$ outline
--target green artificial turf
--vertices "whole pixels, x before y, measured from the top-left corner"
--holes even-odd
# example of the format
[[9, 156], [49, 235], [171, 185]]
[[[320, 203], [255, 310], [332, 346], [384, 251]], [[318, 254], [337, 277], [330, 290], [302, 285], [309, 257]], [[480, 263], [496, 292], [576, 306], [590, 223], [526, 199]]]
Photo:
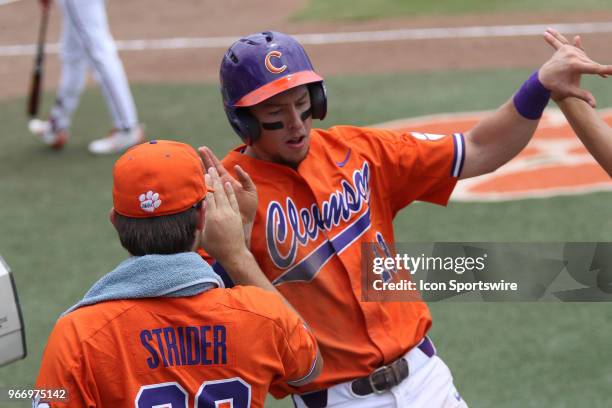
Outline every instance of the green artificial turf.
[[527, 12], [531, 11], [557, 13], [561, 12], [603, 10], [612, 8], [611, 2], [604, 0], [586, 0], [579, 2], [568, 0], [554, 0], [543, 2], [520, 0], [507, 1], [501, 0], [442, 0], [434, 1], [418, 0], [412, 1], [398, 0], [310, 0], [306, 6], [293, 17], [297, 19], [312, 20], [362, 20], [378, 18], [390, 18], [402, 16], [429, 15], [477, 14], [486, 13]]

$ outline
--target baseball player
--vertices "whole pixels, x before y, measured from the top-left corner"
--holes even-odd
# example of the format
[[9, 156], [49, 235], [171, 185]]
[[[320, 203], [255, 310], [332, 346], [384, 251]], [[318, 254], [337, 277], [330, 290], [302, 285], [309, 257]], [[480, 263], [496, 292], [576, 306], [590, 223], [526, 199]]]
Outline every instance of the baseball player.
[[[584, 145], [607, 173], [612, 177], [612, 129], [602, 119], [593, 108], [583, 101], [577, 98], [570, 97], [559, 99], [555, 95], [551, 95], [568, 120], [573, 129]], [[556, 49], [564, 45], [570, 45], [569, 41], [557, 31], [553, 29], [548, 29], [545, 37], [547, 42]], [[580, 36], [575, 36], [573, 45], [582, 49], [582, 44]], [[576, 77], [575, 80], [579, 81], [580, 77]]]
[[582, 96], [580, 88], [570, 83], [569, 77], [581, 73], [612, 73], [612, 67], [600, 65], [590, 60], [577, 48], [563, 46], [531, 77], [511, 99], [465, 134], [442, 136], [349, 126], [336, 126], [326, 130], [312, 128], [312, 119], [324, 119], [328, 103], [323, 78], [315, 72], [302, 46], [290, 36], [272, 31], [250, 35], [234, 43], [223, 56], [220, 71], [221, 89], [225, 111], [232, 127], [244, 142], [219, 163], [208, 148], [200, 148], [206, 166], [216, 168], [225, 180], [233, 179], [229, 172], [239, 165], [252, 176], [257, 187], [259, 199], [251, 240], [251, 250], [267, 277], [313, 328], [326, 363], [321, 377], [295, 392], [288, 387], [283, 387], [298, 407], [466, 407], [455, 387], [450, 371], [440, 358], [427, 334], [432, 322], [428, 307], [423, 302], [361, 302], [361, 243], [375, 243], [383, 253], [394, 244], [392, 221], [396, 213], [416, 200], [446, 205], [458, 179], [472, 177], [493, 171], [516, 155], [529, 142], [552, 91], [560, 95]]
[[[208, 173], [205, 184], [202, 161], [190, 146], [176, 142], [160, 140], [142, 144], [131, 149], [118, 160], [114, 168], [113, 208], [110, 217], [123, 246], [132, 256], [98, 281], [78, 304], [69, 309], [57, 322], [48, 340], [36, 384], [40, 392], [34, 407], [223, 407], [262, 407], [269, 387], [295, 387], [312, 381], [320, 372], [322, 364], [314, 337], [297, 314], [291, 310], [269, 282], [258, 287], [248, 286], [225, 289], [222, 281], [205, 261], [193, 251], [201, 244], [233, 274], [245, 276], [260, 269], [246, 247], [238, 206], [231, 185], [223, 185], [214, 171]], [[255, 280], [249, 280], [249, 285], [259, 285]]]
[[[107, 137], [92, 141], [87, 148], [94, 154], [107, 154], [120, 152], [144, 140], [143, 128], [139, 124], [136, 109], [126, 76], [113, 39], [108, 26], [104, 0], [58, 0], [62, 15], [61, 53], [62, 65], [61, 78], [55, 101], [48, 120], [36, 123], [31, 129], [45, 144], [55, 149], [61, 149], [67, 141], [73, 114], [78, 105], [80, 97], [85, 85], [87, 69], [91, 69], [101, 89], [113, 122], [113, 128]], [[43, 7], [49, 7], [52, 0], [40, 0]]]

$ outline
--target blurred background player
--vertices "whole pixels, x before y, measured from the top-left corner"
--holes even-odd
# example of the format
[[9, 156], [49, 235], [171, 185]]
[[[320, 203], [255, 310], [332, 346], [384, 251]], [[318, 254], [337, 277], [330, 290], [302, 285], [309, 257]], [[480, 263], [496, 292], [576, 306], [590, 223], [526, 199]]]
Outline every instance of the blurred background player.
[[327, 130], [312, 129], [312, 120], [325, 118], [327, 103], [323, 78], [316, 73], [302, 46], [290, 36], [276, 32], [262, 32], [240, 39], [228, 49], [222, 61], [220, 75], [224, 107], [231, 125], [246, 144], [230, 152], [220, 164], [208, 148], [200, 148], [206, 167], [215, 167], [226, 181], [233, 178], [224, 168], [233, 169], [238, 164], [254, 178], [259, 198], [252, 236], [251, 249], [264, 273], [313, 328], [326, 363], [323, 373], [315, 382], [300, 388], [293, 400], [298, 407], [466, 407], [455, 388], [449, 369], [437, 355], [427, 333], [431, 326], [431, 316], [424, 302], [361, 302], [361, 244], [376, 245], [380, 253], [391, 254], [394, 240], [392, 220], [398, 211], [417, 200], [446, 205], [458, 179], [477, 176], [493, 171], [518, 154], [531, 139], [552, 91], [559, 95], [583, 97], [595, 103], [568, 79], [580, 73], [611, 73], [612, 67], [596, 64], [575, 47], [561, 47], [522, 87], [511, 99], [465, 134], [444, 136], [337, 125]]
[[[119, 58], [113, 38], [109, 30], [104, 0], [57, 0], [62, 14], [61, 53], [62, 66], [60, 83], [48, 121], [39, 122], [32, 130], [41, 137], [44, 143], [55, 149], [61, 149], [69, 138], [69, 131], [73, 114], [79, 103], [80, 97], [85, 86], [87, 69], [91, 69], [101, 89], [113, 123], [113, 128], [107, 136], [90, 143], [88, 149], [92, 154], [107, 154], [120, 152], [144, 140], [143, 128], [138, 122], [137, 112], [122, 63]], [[53, 0], [39, 0], [43, 7], [50, 7]]]
[[291, 310], [268, 281], [262, 288], [252, 287], [258, 282], [249, 280], [249, 286], [225, 289], [221, 280], [195, 251], [201, 244], [225, 265], [229, 272], [245, 276], [259, 269], [246, 246], [237, 201], [229, 182], [224, 187], [215, 171], [209, 173], [205, 184], [202, 162], [193, 148], [182, 143], [160, 140], [142, 144], [131, 149], [118, 160], [114, 168], [113, 208], [110, 217], [122, 244], [131, 256], [95, 284], [81, 301], [67, 311], [57, 322], [48, 340], [36, 385], [37, 389], [67, 390], [64, 401], [57, 395], [37, 401], [33, 406], [90, 407], [216, 406], [223, 401], [233, 401], [235, 407], [262, 407], [270, 385], [282, 383], [291, 387], [306, 384], [318, 375], [322, 364], [314, 337], [297, 314]]

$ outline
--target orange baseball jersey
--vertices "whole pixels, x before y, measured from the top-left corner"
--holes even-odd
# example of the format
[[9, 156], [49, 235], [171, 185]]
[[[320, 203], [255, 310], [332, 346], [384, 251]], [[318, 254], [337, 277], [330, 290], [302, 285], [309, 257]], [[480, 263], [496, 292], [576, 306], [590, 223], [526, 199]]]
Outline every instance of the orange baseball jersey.
[[[314, 331], [325, 363], [323, 373], [312, 383], [299, 388], [300, 394], [370, 374], [373, 370], [396, 359], [419, 342], [431, 326], [431, 317], [427, 306], [421, 302], [361, 302], [361, 242], [377, 243], [382, 251], [387, 251], [394, 240], [392, 221], [398, 211], [416, 199], [446, 205], [463, 165], [464, 141], [462, 134], [444, 136], [344, 126], [337, 126], [328, 130], [312, 129], [310, 150], [296, 170], [286, 166], [253, 158], [241, 153], [243, 146], [232, 151], [222, 160], [225, 167], [232, 170], [237, 163], [250, 174], [257, 186], [259, 201], [252, 237], [252, 251], [265, 274], [298, 311]], [[283, 387], [288, 393], [293, 391], [288, 387]]]
[[111, 301], [80, 308], [59, 319], [49, 338], [36, 384], [36, 389], [62, 389], [67, 391], [67, 401], [51, 401], [50, 407], [152, 407], [157, 406], [230, 408], [263, 407], [270, 384], [274, 387], [304, 378], [314, 367], [317, 351], [316, 341], [296, 314], [288, 309], [278, 296], [254, 287], [237, 287], [232, 289], [213, 289], [192, 297], [157, 298]]

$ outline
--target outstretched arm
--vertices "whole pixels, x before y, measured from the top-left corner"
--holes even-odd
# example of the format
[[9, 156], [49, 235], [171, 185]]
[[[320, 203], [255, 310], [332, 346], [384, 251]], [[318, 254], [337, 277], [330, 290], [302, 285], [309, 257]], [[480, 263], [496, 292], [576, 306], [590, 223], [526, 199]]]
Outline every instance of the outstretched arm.
[[[612, 74], [612, 66], [598, 64], [590, 59], [581, 49], [567, 44], [561, 44], [555, 53], [523, 86], [515, 95], [494, 113], [480, 122], [465, 135], [465, 152], [466, 156], [463, 170], [460, 178], [467, 178], [489, 173], [501, 166], [517, 155], [528, 143], [536, 129], [543, 110], [547, 104], [551, 92], [561, 98], [572, 96], [580, 99], [595, 107], [595, 99], [592, 94], [581, 88], [575, 79], [583, 74], [598, 74], [603, 75]], [[551, 35], [548, 31], [545, 35], [547, 41]]]
[[[608, 174], [612, 177], [612, 129], [602, 119], [592, 107], [579, 99], [570, 97], [564, 98], [559, 98], [553, 94], [552, 97], [563, 112], [574, 131], [591, 154]], [[549, 30], [546, 40], [553, 48], [557, 49], [561, 46], [571, 44], [565, 37], [555, 30]], [[574, 37], [573, 45], [578, 48], [582, 49], [582, 44], [580, 36]], [[580, 77], [574, 79], [579, 83]]]
[[584, 102], [576, 98], [569, 97], [556, 102], [557, 103], [575, 132], [591, 154], [608, 174], [612, 177], [612, 129], [602, 119], [593, 108]]
[[463, 170], [460, 175], [461, 179], [473, 177], [492, 172], [517, 155], [528, 143], [536, 129], [540, 118], [534, 120], [526, 119], [517, 112], [512, 100], [509, 100], [494, 113], [480, 121], [476, 126], [465, 134], [465, 158]]

